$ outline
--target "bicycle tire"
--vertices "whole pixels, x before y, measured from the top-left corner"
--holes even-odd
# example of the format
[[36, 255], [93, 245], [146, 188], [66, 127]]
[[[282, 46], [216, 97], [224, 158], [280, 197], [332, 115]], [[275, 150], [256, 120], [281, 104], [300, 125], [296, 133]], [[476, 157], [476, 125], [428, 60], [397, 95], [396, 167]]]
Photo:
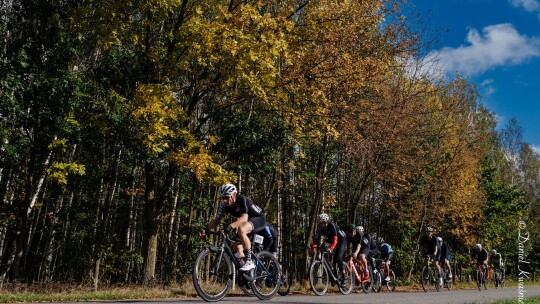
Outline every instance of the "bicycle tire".
[[422, 287], [424, 291], [424, 292], [428, 292], [430, 290], [431, 278], [431, 274], [427, 266], [424, 266], [422, 270], [421, 279]]
[[312, 290], [316, 295], [321, 296], [327, 292], [329, 283], [329, 275], [328, 270], [324, 266], [320, 260], [317, 260], [312, 263], [309, 274], [310, 272], [309, 278], [310, 282], [310, 286]]
[[[346, 295], [351, 293], [353, 289], [353, 277], [352, 272], [349, 266], [346, 262], [342, 261], [342, 266], [345, 271], [345, 285], [343, 286], [339, 285], [339, 289], [342, 294]], [[344, 274], [339, 274], [342, 275]]]
[[292, 284], [293, 279], [292, 274], [292, 272], [289, 266], [285, 263], [281, 263], [281, 268], [280, 283], [281, 285], [278, 291], [278, 294], [282, 296], [286, 296], [290, 291]]
[[499, 276], [498, 271], [495, 271], [494, 276], [494, 281], [493, 279], [495, 289], [497, 289], [499, 285]]
[[483, 275], [482, 271], [478, 270], [477, 271], [477, 278], [476, 276], [477, 282], [477, 286], [479, 291], [483, 290], [481, 289], [482, 287]]
[[213, 273], [214, 271], [210, 270], [211, 265], [215, 263], [218, 256], [218, 252], [208, 249], [204, 249], [199, 254], [195, 262], [192, 274], [193, 283], [197, 293], [202, 299], [208, 302], [214, 302], [223, 299], [228, 293], [232, 287], [233, 282], [232, 280], [234, 268], [229, 256], [223, 255], [219, 265], [216, 268], [218, 273]]
[[256, 266], [250, 279], [250, 286], [255, 295], [261, 300], [268, 300], [274, 297], [279, 289], [280, 285], [279, 281], [280, 277], [280, 268], [279, 263], [276, 258], [272, 253], [265, 251], [260, 251], [253, 260]]

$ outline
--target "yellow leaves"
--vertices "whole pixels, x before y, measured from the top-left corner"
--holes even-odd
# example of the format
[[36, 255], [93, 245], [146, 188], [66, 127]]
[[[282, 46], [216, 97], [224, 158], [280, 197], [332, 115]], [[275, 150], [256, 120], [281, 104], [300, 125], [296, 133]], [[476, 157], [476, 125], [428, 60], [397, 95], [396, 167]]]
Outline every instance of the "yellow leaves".
[[173, 95], [172, 89], [169, 86], [156, 84], [158, 85], [139, 85], [134, 100], [131, 112], [134, 119], [139, 122], [139, 127], [144, 137], [142, 140], [150, 154], [156, 155], [166, 150], [169, 146], [169, 140], [177, 135], [178, 125], [186, 118], [183, 110]]
[[169, 157], [169, 160], [183, 167], [189, 168], [194, 173], [196, 178], [200, 181], [203, 180], [214, 185], [218, 185], [232, 181], [236, 181], [236, 176], [233, 172], [225, 170], [219, 165], [215, 163], [212, 156], [207, 153], [207, 151], [202, 144], [195, 139], [188, 131], [181, 132], [186, 143], [183, 148], [178, 149], [171, 153]]
[[81, 164], [78, 164], [74, 162], [65, 163], [61, 162], [54, 162], [47, 170], [48, 174], [49, 174], [48, 178], [58, 183], [59, 184], [63, 185], [67, 184], [67, 179], [69, 175], [78, 175], [80, 176], [85, 175], [85, 166]]

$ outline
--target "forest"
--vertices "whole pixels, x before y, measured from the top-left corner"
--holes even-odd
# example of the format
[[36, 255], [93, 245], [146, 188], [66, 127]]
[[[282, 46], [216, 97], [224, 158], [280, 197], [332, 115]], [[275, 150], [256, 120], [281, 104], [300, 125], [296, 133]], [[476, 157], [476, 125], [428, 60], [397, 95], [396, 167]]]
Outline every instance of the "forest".
[[[318, 213], [327, 212], [341, 228], [350, 223], [363, 226], [372, 235], [382, 236], [394, 248], [396, 274], [402, 278], [414, 278], [422, 267], [417, 244], [424, 227], [429, 226], [452, 247], [455, 274], [467, 267], [470, 248], [477, 242], [508, 257], [508, 273], [515, 276], [521, 261], [532, 276], [540, 265], [540, 158], [523, 139], [523, 130], [516, 118], [498, 127], [496, 114], [483, 106], [476, 84], [457, 74], [450, 78], [437, 71], [436, 64], [423, 57], [437, 38], [436, 32], [412, 30], [415, 19], [403, 14], [404, 0], [116, 0], [0, 0], [0, 286], [7, 282], [42, 283], [73, 283], [98, 288], [118, 284], [165, 284], [189, 281], [195, 257], [204, 243], [196, 232], [215, 217], [219, 201], [216, 190], [229, 181], [264, 210], [268, 221], [280, 231], [280, 256], [295, 268], [298, 281], [307, 278], [308, 246], [312, 241]], [[520, 249], [518, 234], [525, 228], [530, 237]]]

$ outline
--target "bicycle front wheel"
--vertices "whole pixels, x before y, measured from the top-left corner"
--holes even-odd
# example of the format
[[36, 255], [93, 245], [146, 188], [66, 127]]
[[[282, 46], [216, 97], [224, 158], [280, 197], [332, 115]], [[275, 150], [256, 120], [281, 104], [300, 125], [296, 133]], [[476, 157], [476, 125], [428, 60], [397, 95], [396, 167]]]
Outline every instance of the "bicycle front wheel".
[[476, 276], [477, 282], [477, 286], [479, 291], [483, 290], [482, 289], [483, 274], [482, 272], [478, 270], [477, 273], [477, 278]]
[[381, 291], [382, 287], [382, 276], [380, 272], [381, 271], [373, 271], [372, 274], [372, 290], [377, 293], [378, 293]]
[[431, 277], [434, 279], [433, 281], [436, 291], [439, 292], [443, 289], [444, 279], [443, 280], [442, 276], [439, 276], [437, 271], [434, 268], [431, 273]]
[[329, 282], [329, 273], [320, 260], [316, 260], [311, 265], [309, 274], [310, 286], [315, 294], [321, 296], [325, 294], [328, 288]]
[[423, 271], [422, 269], [421, 279], [422, 287], [424, 291], [424, 292], [428, 292], [430, 288], [431, 281], [430, 274], [429, 270], [427, 266], [424, 266]]
[[395, 274], [393, 270], [390, 270], [390, 281], [387, 281], [386, 283], [387, 289], [388, 287], [389, 292], [394, 292], [396, 289], [396, 278]]
[[278, 294], [282, 296], [286, 296], [290, 291], [292, 284], [293, 276], [292, 278], [292, 273], [288, 265], [284, 263], [281, 263], [280, 287], [278, 291]]
[[203, 300], [210, 302], [218, 301], [225, 297], [232, 287], [233, 265], [229, 257], [226, 255], [206, 249], [197, 256], [192, 274], [193, 283], [197, 293]]
[[253, 278], [250, 279], [250, 286], [256, 296], [262, 300], [269, 300], [277, 293], [280, 287], [280, 268], [279, 263], [272, 253], [266, 251], [262, 251], [257, 254], [257, 256], [254, 260], [256, 266], [253, 272]]

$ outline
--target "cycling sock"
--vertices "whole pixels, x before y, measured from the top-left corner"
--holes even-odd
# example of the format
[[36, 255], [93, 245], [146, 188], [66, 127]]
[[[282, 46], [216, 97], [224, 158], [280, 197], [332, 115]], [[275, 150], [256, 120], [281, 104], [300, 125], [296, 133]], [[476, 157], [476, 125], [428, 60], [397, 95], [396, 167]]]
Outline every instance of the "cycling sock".
[[248, 249], [246, 252], [246, 254], [245, 259], [247, 263], [249, 261], [250, 263], [252, 259], [251, 255], [252, 253], [252, 249]]

